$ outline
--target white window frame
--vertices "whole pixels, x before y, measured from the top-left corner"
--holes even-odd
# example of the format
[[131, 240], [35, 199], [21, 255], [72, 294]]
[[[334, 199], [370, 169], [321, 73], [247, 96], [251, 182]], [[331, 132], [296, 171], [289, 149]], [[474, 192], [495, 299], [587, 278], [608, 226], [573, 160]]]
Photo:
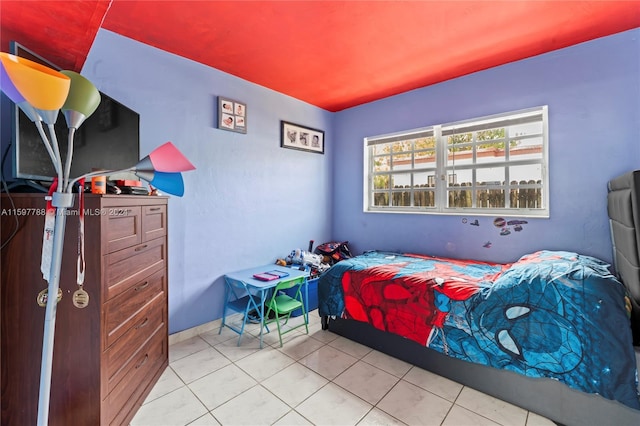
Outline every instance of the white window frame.
[[[426, 127], [422, 128], [364, 138], [364, 148], [363, 211], [374, 213], [405, 213], [451, 215], [501, 216], [549, 218], [548, 132], [548, 105]], [[502, 190], [507, 194], [513, 189], [509, 175], [509, 167], [532, 165], [540, 167], [541, 179], [530, 187], [540, 191], [541, 206], [534, 208], [509, 206], [509, 197], [505, 196], [505, 207], [477, 207], [475, 196], [470, 207], [448, 207], [447, 197], [452, 189], [447, 183], [455, 181], [456, 176], [451, 176], [456, 169], [447, 164], [447, 136], [456, 133], [467, 133], [491, 127], [506, 127], [532, 121], [541, 122], [542, 132], [533, 136], [543, 139], [540, 158], [528, 159], [510, 159], [509, 154], [509, 141], [516, 138], [505, 134], [505, 158], [492, 163], [476, 163], [475, 150], [473, 156], [472, 164], [457, 166], [457, 170], [471, 170], [472, 178], [471, 187], [464, 187], [476, 195], [476, 171], [488, 167], [499, 168], [504, 167], [505, 177], [504, 181], [486, 185], [481, 188]], [[374, 171], [373, 145], [416, 139], [427, 136], [435, 138], [435, 167], [423, 168], [416, 167], [413, 161], [411, 167], [399, 173], [426, 172], [435, 174], [435, 189], [429, 188], [434, 192], [435, 206], [413, 206], [415, 188], [411, 177], [411, 184], [407, 191], [411, 199], [411, 206], [386, 206], [374, 205], [374, 193], [389, 192], [388, 199], [390, 204], [394, 188], [382, 189], [374, 189], [374, 177], [387, 174], [392, 176], [399, 170]], [[527, 189], [527, 185], [519, 185], [519, 189]], [[415, 150], [409, 151], [413, 157], [417, 151]]]

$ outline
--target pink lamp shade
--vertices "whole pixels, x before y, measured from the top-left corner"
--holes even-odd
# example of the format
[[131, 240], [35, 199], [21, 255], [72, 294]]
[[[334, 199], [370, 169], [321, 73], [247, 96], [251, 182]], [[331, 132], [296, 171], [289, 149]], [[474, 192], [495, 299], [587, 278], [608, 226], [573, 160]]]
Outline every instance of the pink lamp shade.
[[194, 170], [195, 166], [170, 142], [167, 142], [156, 149], [149, 154], [151, 161], [154, 166], [155, 170], [165, 172], [178, 172]]
[[143, 171], [178, 172], [189, 171], [195, 169], [195, 166], [170, 142], [166, 142], [166, 143], [157, 148], [139, 162], [135, 167], [136, 170]]

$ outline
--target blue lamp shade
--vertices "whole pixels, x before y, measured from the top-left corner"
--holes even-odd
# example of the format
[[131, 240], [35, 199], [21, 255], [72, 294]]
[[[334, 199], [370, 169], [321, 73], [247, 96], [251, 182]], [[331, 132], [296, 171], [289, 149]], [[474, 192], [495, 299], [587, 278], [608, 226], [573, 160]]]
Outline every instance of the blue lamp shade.
[[140, 171], [135, 171], [135, 174], [142, 179], [147, 181], [154, 187], [163, 192], [180, 197], [184, 195], [184, 184], [182, 174], [177, 172]]

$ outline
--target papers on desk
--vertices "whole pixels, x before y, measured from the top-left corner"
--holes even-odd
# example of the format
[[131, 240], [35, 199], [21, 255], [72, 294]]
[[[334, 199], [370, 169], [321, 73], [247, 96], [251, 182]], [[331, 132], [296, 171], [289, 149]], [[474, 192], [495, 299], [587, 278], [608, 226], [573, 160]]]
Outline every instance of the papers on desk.
[[253, 277], [259, 280], [264, 281], [269, 281], [282, 278], [290, 275], [288, 274], [290, 273], [283, 271], [276, 270], [272, 270], [266, 272], [254, 274]]

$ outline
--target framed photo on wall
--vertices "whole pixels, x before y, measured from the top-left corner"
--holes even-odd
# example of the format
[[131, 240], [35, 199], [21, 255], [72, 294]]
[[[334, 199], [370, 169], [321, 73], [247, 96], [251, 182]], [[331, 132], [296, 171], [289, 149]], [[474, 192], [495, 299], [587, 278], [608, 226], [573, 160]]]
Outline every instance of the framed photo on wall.
[[247, 134], [247, 108], [245, 103], [244, 103], [220, 96], [218, 98], [218, 128], [221, 129]]
[[315, 129], [300, 125], [284, 121], [281, 121], [281, 147], [306, 151], [322, 154], [324, 154], [324, 140], [325, 132], [321, 130]]

